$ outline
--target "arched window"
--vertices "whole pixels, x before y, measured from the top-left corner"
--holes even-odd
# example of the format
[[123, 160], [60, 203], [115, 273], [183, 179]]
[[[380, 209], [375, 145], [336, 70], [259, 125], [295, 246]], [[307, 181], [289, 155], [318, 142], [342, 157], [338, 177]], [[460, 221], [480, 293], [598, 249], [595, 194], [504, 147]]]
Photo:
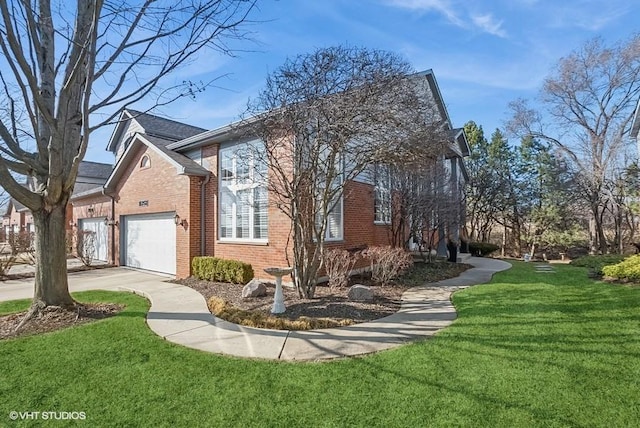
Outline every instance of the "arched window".
[[150, 160], [148, 156], [146, 155], [144, 155], [141, 159], [140, 164], [140, 168], [149, 168], [150, 166]]

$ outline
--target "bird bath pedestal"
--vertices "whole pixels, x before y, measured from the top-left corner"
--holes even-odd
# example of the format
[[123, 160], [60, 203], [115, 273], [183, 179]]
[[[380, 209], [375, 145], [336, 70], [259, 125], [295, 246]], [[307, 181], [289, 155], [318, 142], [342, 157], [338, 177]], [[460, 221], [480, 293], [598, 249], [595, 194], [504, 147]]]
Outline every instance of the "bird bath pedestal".
[[292, 269], [290, 268], [286, 268], [270, 267], [263, 270], [268, 274], [274, 276], [276, 279], [276, 288], [274, 298], [274, 303], [272, 308], [271, 313], [275, 314], [279, 314], [285, 312], [286, 308], [284, 302], [284, 297], [282, 287], [282, 277], [291, 273]]

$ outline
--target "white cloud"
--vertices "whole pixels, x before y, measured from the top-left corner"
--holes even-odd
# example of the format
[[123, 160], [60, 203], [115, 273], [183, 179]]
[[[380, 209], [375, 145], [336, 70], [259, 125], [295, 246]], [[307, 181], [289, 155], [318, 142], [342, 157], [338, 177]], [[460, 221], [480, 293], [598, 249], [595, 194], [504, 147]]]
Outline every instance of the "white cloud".
[[502, 27], [503, 20], [496, 21], [491, 14], [485, 14], [481, 15], [476, 15], [472, 16], [472, 20], [476, 27], [487, 33], [500, 37], [505, 38], [507, 37], [507, 33]]
[[483, 14], [469, 14], [471, 23], [460, 17], [460, 14], [456, 12], [456, 6], [459, 10], [464, 7], [464, 2], [454, 6], [452, 0], [383, 0], [389, 5], [415, 11], [422, 11], [426, 12], [433, 11], [442, 14], [451, 23], [459, 27], [467, 29], [476, 28], [486, 33], [503, 38], [507, 37], [507, 33], [502, 27], [503, 21], [498, 21], [494, 19], [493, 15], [489, 13]]
[[458, 26], [464, 27], [465, 25], [462, 19], [459, 18], [449, 0], [385, 0], [386, 3], [392, 6], [418, 11], [435, 11], [440, 13], [446, 17], [450, 22]]

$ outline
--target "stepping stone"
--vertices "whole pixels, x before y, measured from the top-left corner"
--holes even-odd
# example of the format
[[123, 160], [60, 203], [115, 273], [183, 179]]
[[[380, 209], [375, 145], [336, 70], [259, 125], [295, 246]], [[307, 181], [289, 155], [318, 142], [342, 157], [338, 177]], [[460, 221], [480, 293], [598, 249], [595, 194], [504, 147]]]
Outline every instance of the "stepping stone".
[[551, 265], [547, 264], [537, 264], [533, 266], [537, 273], [556, 273], [554, 268]]

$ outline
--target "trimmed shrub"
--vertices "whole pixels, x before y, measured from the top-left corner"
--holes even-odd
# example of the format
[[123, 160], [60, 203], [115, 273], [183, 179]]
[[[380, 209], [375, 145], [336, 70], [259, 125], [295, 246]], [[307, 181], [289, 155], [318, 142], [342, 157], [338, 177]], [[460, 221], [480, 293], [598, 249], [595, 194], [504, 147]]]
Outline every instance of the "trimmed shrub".
[[238, 261], [222, 259], [209, 256], [202, 256], [200, 257], [194, 257], [192, 261], [192, 268], [193, 276], [199, 279], [203, 280], [219, 282], [225, 282], [237, 284], [244, 284], [250, 281], [254, 276], [253, 267], [249, 264]]
[[604, 266], [602, 268], [602, 272], [605, 276], [621, 280], [626, 280], [636, 282], [640, 282], [640, 255], [636, 255], [629, 257], [616, 264]]
[[475, 256], [482, 257], [487, 256], [500, 248], [498, 245], [490, 243], [482, 242], [472, 242], [468, 244], [470, 253]]
[[584, 267], [588, 268], [592, 270], [599, 275], [603, 275], [603, 269], [605, 266], [617, 264], [621, 262], [625, 259], [625, 255], [613, 254], [609, 254], [605, 255], [588, 255], [576, 258], [570, 262], [571, 265], [580, 267]]
[[240, 284], [245, 284], [254, 278], [254, 272], [251, 265], [249, 264], [234, 260], [220, 260], [217, 265], [218, 272], [221, 272], [221, 277], [224, 276], [224, 282]]

